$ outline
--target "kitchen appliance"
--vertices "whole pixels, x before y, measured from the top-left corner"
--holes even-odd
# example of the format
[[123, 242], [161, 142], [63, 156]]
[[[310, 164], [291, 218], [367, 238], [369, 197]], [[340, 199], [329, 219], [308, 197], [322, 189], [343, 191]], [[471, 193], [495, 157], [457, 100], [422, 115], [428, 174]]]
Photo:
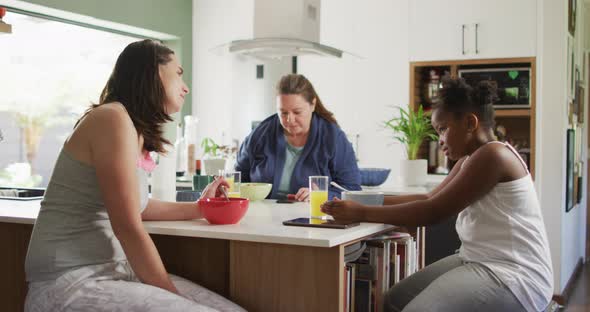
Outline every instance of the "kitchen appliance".
[[507, 67], [505, 68], [478, 68], [458, 69], [458, 76], [465, 79], [466, 83], [473, 87], [482, 81], [488, 81], [497, 87], [498, 101], [494, 104], [494, 108], [499, 109], [507, 109], [530, 108], [531, 104], [530, 99], [530, 67]]
[[309, 54], [341, 58], [344, 51], [319, 43], [320, 33], [321, 0], [254, 0], [254, 25], [253, 38], [235, 40], [229, 43], [229, 52], [250, 56], [264, 60], [270, 60]]
[[19, 200], [23, 201], [30, 200], [38, 200], [43, 198], [45, 192], [45, 188], [33, 188], [11, 187], [0, 187], [0, 199]]

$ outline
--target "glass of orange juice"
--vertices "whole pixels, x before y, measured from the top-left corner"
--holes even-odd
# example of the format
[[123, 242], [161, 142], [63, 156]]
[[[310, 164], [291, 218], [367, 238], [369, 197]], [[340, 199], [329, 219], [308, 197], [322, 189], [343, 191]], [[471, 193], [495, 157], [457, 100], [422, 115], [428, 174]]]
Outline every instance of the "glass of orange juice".
[[240, 197], [241, 174], [241, 172], [239, 171], [231, 171], [219, 170], [219, 175], [223, 177], [226, 180], [229, 185], [228, 192], [228, 196], [231, 197]]
[[328, 176], [310, 176], [309, 179], [310, 201], [310, 217], [317, 219], [326, 219], [326, 214], [322, 213], [320, 209], [321, 205], [328, 200]]

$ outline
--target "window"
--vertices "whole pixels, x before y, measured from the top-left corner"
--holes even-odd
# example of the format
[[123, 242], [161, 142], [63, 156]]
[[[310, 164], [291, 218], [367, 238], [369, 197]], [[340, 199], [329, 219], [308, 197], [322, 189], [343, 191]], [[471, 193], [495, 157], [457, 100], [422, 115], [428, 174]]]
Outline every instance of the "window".
[[139, 39], [132, 37], [37, 17], [12, 12], [8, 12], [4, 19], [13, 26], [13, 33], [8, 35], [0, 35], [0, 131], [4, 139], [0, 143], [0, 185], [46, 187], [60, 149], [71, 131], [75, 122], [91, 103], [96, 103], [120, 53], [128, 44]]

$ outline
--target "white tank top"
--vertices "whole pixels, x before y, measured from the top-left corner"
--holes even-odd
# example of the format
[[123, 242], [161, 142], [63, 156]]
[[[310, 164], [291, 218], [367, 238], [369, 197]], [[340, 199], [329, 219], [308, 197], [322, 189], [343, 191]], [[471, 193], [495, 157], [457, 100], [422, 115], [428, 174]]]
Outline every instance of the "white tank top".
[[[541, 311], [545, 309], [553, 295], [553, 274], [549, 247], [542, 215], [531, 175], [527, 175], [516, 180], [496, 184], [491, 191], [459, 213], [456, 223], [456, 229], [462, 244], [458, 255], [466, 261], [481, 263], [494, 272], [497, 276], [512, 292], [528, 311]], [[520, 160], [526, 168], [526, 164], [511, 145], [500, 142], [488, 142], [502, 144], [508, 147]]]

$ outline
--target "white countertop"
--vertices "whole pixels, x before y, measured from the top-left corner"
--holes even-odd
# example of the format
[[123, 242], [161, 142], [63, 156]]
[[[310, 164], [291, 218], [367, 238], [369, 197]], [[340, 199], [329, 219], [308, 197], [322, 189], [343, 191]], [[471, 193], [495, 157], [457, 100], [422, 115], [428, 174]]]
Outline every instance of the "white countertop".
[[[422, 186], [404, 186], [400, 184], [400, 182], [390, 177], [385, 183], [379, 186], [375, 187], [371, 187], [363, 186], [363, 190], [372, 191], [377, 191], [382, 192], [386, 195], [394, 195], [417, 194], [421, 194], [426, 193], [432, 190], [446, 178], [446, 175], [440, 175], [428, 174], [427, 177], [426, 184]], [[183, 180], [177, 180], [176, 185], [180, 187], [192, 188], [192, 182], [187, 181]]]
[[429, 192], [441, 183], [447, 176], [445, 175], [427, 175], [426, 181], [426, 185], [416, 186], [407, 186], [401, 185], [399, 180], [394, 179], [391, 177], [387, 179], [385, 183], [381, 185], [376, 187], [372, 187], [362, 186], [363, 190], [370, 191], [375, 191], [382, 192], [386, 195], [397, 195], [420, 194], [424, 194]]
[[[346, 229], [327, 229], [306, 227], [284, 226], [283, 221], [307, 216], [309, 212], [309, 203], [278, 204], [273, 200], [265, 200], [263, 201], [251, 202], [248, 211], [239, 224], [231, 225], [210, 225], [206, 220], [174, 221], [154, 221], [144, 222], [145, 227], [149, 233], [179, 236], [211, 238], [257, 242], [322, 247], [332, 247], [389, 229], [394, 227], [390, 225], [375, 223], [361, 223], [361, 225]], [[9, 200], [0, 200], [0, 222], [28, 224], [34, 224], [40, 209], [40, 200], [23, 201]], [[401, 186], [386, 182], [383, 186], [363, 189], [383, 192], [387, 195], [422, 194], [428, 192], [441, 182], [445, 176], [434, 176], [428, 175], [427, 185], [415, 187]]]
[[34, 224], [35, 221], [39, 212], [41, 200], [20, 201], [16, 200], [12, 200], [0, 199], [0, 222], [12, 223], [27, 224]]
[[209, 225], [206, 220], [144, 222], [148, 233], [184, 236], [214, 238], [258, 242], [324, 247], [332, 247], [383, 231], [395, 227], [390, 225], [374, 223], [362, 223], [358, 226], [347, 229], [330, 229], [306, 227], [288, 226], [281, 225], [283, 221], [308, 216], [309, 212], [309, 203], [277, 204], [274, 199], [251, 202], [246, 216], [236, 225]]
[[[286, 226], [282, 225], [283, 221], [300, 217], [307, 217], [309, 210], [309, 203], [278, 204], [273, 200], [266, 200], [262, 201], [251, 202], [247, 213], [240, 223], [235, 225], [210, 225], [205, 219], [185, 221], [156, 221], [144, 222], [145, 227], [149, 233], [177, 236], [210, 238], [245, 241], [323, 247], [332, 247], [383, 231], [395, 228], [390, 225], [371, 223], [362, 223], [358, 226], [347, 229], [329, 229], [305, 227]], [[40, 208], [40, 200], [25, 201], [7, 200], [0, 200], [0, 222], [28, 224], [34, 224]], [[386, 182], [383, 186], [363, 189], [383, 192], [387, 195], [397, 195], [426, 193], [435, 187], [443, 180], [445, 176], [434, 176], [428, 175], [427, 185], [415, 187], [405, 187]]]
[[[282, 221], [300, 217], [306, 217], [309, 211], [309, 203], [278, 204], [273, 200], [266, 200], [262, 201], [251, 202], [247, 213], [240, 223], [235, 225], [211, 225], [204, 219], [185, 221], [157, 221], [143, 222], [148, 233], [177, 236], [209, 238], [258, 242], [321, 247], [332, 247], [389, 229], [393, 229], [395, 226], [375, 223], [362, 223], [358, 226], [347, 229], [331, 229], [304, 227], [286, 226], [282, 225]], [[0, 222], [28, 224], [34, 224], [40, 207], [40, 200], [26, 201], [0, 200]]]

